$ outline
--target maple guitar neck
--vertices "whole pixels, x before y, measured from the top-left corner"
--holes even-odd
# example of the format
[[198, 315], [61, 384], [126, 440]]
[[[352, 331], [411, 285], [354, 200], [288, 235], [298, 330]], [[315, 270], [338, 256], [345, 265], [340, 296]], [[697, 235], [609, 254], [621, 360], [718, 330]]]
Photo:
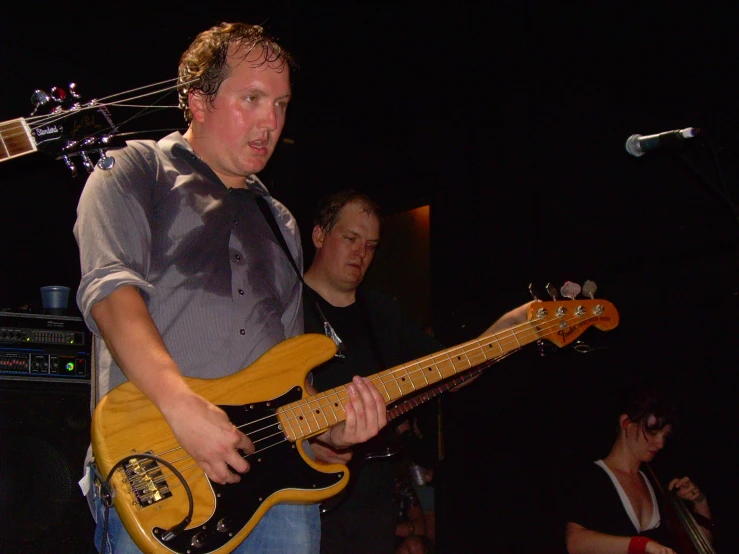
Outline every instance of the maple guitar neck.
[[482, 373], [485, 368], [489, 367], [494, 361], [491, 362], [468, 372], [460, 375], [429, 389], [398, 403], [391, 408], [387, 410], [387, 418], [389, 422], [430, 400], [437, 397], [443, 393]]
[[[346, 418], [345, 407], [348, 397], [347, 384], [316, 395], [305, 396], [305, 378], [311, 370], [335, 356], [336, 344], [322, 334], [305, 334], [288, 339], [270, 349], [247, 368], [231, 375], [216, 379], [185, 378], [188, 385], [199, 395], [222, 408], [233, 424], [251, 439], [257, 450], [249, 455], [250, 472], [239, 483], [223, 485], [210, 481], [177, 441], [158, 408], [128, 380], [109, 391], [96, 406], [91, 427], [91, 444], [100, 473], [107, 475], [116, 494], [113, 501], [124, 526], [142, 551], [160, 554], [188, 554], [196, 550], [203, 554], [229, 554], [245, 539], [271, 507], [280, 503], [323, 503], [349, 485], [350, 473], [342, 464], [317, 464], [295, 442], [314, 436]], [[570, 344], [591, 326], [607, 331], [617, 326], [619, 318], [615, 307], [609, 302], [592, 298], [533, 302], [527, 308], [527, 322], [369, 376], [394, 416], [469, 377], [473, 371], [542, 338], [562, 347]], [[395, 405], [401, 397], [407, 397], [408, 403]]]
[[[468, 372], [474, 368], [502, 358], [540, 339], [550, 340], [560, 347], [572, 341], [591, 325], [605, 330], [614, 327], [618, 322], [617, 312], [610, 302], [592, 299], [575, 301], [535, 302], [529, 307], [528, 322], [491, 334], [389, 369], [368, 377], [389, 405], [403, 397], [414, 395], [435, 384]], [[288, 440], [295, 441], [317, 435], [334, 425], [346, 419], [344, 405], [349, 396], [345, 385], [281, 406], [277, 412]]]
[[20, 118], [13, 120], [0, 123], [0, 162], [37, 151], [37, 147], [32, 135], [31, 130], [25, 119]]

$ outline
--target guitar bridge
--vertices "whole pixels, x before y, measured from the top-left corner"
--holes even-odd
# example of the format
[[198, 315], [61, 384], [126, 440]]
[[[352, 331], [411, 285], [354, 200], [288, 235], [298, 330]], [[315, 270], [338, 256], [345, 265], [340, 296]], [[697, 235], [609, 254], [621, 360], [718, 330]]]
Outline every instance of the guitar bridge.
[[155, 460], [148, 458], [141, 458], [131, 457], [123, 468], [128, 481], [140, 507], [149, 506], [172, 496], [170, 489], [159, 466]]

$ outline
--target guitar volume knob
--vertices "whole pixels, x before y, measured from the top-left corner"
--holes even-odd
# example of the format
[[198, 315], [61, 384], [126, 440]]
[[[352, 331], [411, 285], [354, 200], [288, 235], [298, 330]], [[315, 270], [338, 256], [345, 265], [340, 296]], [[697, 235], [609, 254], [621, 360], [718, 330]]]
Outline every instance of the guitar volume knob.
[[232, 521], [231, 518], [225, 517], [218, 521], [216, 528], [218, 532], [226, 532], [230, 531], [232, 525]]
[[207, 542], [209, 536], [207, 532], [203, 531], [195, 534], [190, 541], [191, 545], [195, 548], [202, 548]]

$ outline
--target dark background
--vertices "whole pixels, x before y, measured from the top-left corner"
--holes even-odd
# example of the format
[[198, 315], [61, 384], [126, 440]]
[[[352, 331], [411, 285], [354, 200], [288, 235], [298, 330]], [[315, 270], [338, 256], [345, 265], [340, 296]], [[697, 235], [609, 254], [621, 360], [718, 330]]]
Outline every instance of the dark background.
[[[437, 486], [440, 549], [444, 552], [556, 552], [563, 537], [551, 504], [560, 476], [573, 461], [605, 456], [614, 420], [608, 408], [616, 390], [632, 381], [658, 380], [677, 392], [682, 416], [681, 431], [659, 460], [666, 477], [688, 474], [707, 492], [723, 534], [722, 552], [733, 548], [737, 493], [733, 447], [738, 434], [736, 400], [737, 264], [739, 226], [733, 204], [738, 192], [737, 44], [730, 11], [705, 6], [683, 9], [674, 4], [570, 3], [564, 6], [533, 2], [495, 5], [381, 5], [272, 3], [228, 8], [159, 7], [151, 2], [73, 10], [35, 4], [36, 18], [4, 16], [0, 22], [0, 121], [31, 115], [30, 93], [75, 81], [86, 101], [175, 77], [178, 56], [200, 30], [225, 19], [262, 22], [292, 50], [302, 68], [294, 75], [294, 96], [283, 141], [262, 178], [297, 217], [306, 240], [316, 200], [327, 192], [352, 187], [371, 194], [389, 215], [429, 203], [431, 211], [431, 271], [434, 330], [449, 345], [472, 338], [503, 312], [529, 299], [529, 282], [545, 297], [545, 285], [591, 279], [620, 312], [621, 325], [607, 334], [591, 329], [581, 338], [596, 350], [584, 355], [565, 348], [541, 357], [533, 346], [493, 367], [476, 384], [444, 398], [446, 450]], [[39, 152], [0, 164], [0, 309], [39, 304], [38, 287], [48, 284], [78, 285], [77, 251], [71, 231], [84, 175], [73, 178], [61, 162]], [[624, 141], [633, 133], [650, 134], [692, 126], [703, 131], [678, 151], [651, 152], [638, 160], [624, 152]], [[121, 131], [174, 128], [184, 123], [177, 110], [166, 110], [121, 127]], [[117, 124], [131, 115], [112, 111]]]

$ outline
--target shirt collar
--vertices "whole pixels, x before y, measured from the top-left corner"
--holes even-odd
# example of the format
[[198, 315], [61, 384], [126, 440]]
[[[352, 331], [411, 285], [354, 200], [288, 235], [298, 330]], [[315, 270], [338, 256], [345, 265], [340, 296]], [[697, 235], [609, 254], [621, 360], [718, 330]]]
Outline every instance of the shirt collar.
[[[158, 140], [159, 148], [170, 158], [184, 159], [191, 164], [207, 167], [209, 172], [214, 174], [213, 170], [195, 154], [190, 145], [178, 130]], [[255, 174], [246, 177], [247, 188], [256, 195], [263, 196], [269, 196], [269, 192], [267, 188], [261, 180]]]

